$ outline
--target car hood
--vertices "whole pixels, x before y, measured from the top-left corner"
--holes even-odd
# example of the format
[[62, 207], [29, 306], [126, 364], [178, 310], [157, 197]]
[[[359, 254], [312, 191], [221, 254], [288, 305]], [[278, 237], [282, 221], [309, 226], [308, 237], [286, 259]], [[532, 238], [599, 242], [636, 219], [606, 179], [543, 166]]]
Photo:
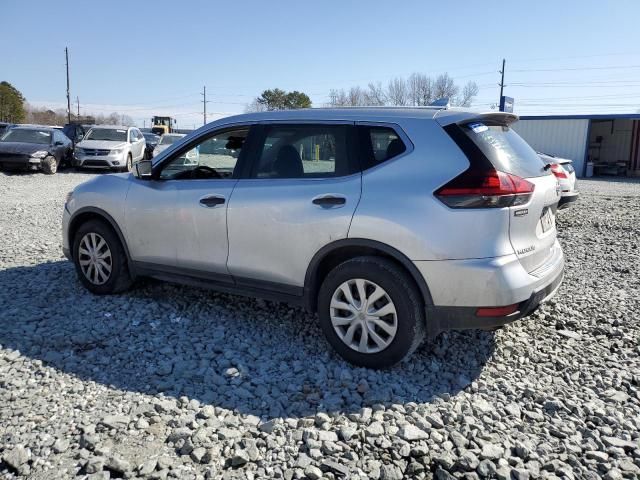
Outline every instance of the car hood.
[[39, 151], [43, 150], [48, 151], [50, 146], [46, 144], [40, 144], [17, 142], [0, 142], [0, 152], [3, 153], [26, 154], [30, 154]]
[[77, 144], [77, 148], [102, 149], [112, 149], [123, 148], [128, 144], [125, 142], [116, 141], [100, 140], [84, 140]]
[[161, 144], [163, 145], [158, 144], [154, 149], [154, 152], [157, 153], [161, 152], [165, 150], [171, 146], [171, 144]]

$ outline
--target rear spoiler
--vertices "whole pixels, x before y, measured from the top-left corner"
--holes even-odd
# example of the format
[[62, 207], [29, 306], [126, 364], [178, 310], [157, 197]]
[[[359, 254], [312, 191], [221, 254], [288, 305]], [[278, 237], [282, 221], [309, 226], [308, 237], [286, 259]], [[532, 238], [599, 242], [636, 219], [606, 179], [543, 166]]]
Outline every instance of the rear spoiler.
[[519, 116], [512, 113], [502, 112], [497, 112], [477, 113], [465, 111], [445, 110], [440, 110], [435, 114], [434, 118], [442, 127], [453, 124], [465, 124], [474, 122], [487, 124], [508, 126], [519, 120]]

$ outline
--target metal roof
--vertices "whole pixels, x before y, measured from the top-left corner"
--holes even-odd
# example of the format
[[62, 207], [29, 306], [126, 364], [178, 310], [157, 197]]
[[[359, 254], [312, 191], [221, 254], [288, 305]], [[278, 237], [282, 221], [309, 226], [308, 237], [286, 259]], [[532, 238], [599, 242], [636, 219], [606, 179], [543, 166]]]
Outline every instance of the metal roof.
[[556, 115], [525, 115], [519, 116], [520, 120], [570, 120], [577, 119], [600, 120], [623, 119], [640, 119], [640, 113], [619, 113], [615, 114], [578, 114]]

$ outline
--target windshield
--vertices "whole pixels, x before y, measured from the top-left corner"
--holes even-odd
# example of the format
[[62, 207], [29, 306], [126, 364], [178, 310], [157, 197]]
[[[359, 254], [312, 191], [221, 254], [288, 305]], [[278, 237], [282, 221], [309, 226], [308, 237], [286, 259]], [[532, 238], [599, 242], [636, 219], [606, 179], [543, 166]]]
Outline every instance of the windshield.
[[154, 143], [157, 143], [159, 139], [159, 136], [149, 133], [144, 133], [143, 135], [147, 141]]
[[3, 142], [17, 142], [39, 144], [50, 144], [51, 138], [51, 132], [43, 130], [13, 128], [5, 132], [0, 139]]
[[89, 132], [85, 138], [85, 140], [101, 140], [112, 141], [127, 142], [127, 130], [123, 129], [114, 129], [98, 128], [94, 128]]
[[534, 150], [513, 130], [507, 126], [499, 125], [489, 125], [478, 122], [463, 125], [464, 131], [483, 152], [497, 170], [525, 178], [549, 175], [550, 171], [544, 169], [545, 164]]
[[163, 135], [160, 140], [159, 144], [162, 145], [169, 145], [174, 143], [181, 138], [182, 138], [182, 136], [172, 135]]

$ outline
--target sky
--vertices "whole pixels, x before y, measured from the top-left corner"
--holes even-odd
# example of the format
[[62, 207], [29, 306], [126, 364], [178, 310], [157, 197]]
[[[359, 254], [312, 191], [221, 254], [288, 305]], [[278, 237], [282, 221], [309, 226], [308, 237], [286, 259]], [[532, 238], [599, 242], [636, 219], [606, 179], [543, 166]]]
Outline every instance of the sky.
[[534, 114], [636, 112], [640, 110], [640, 50], [638, 39], [640, 0], [491, 1], [331, 1], [168, 1], [136, 2], [128, 0], [88, 1], [0, 0], [0, 35], [3, 45], [0, 57], [0, 80], [10, 81], [34, 106], [66, 107], [65, 47], [69, 48], [72, 105], [79, 98], [81, 114], [121, 112], [132, 117], [140, 127], [148, 126], [151, 115], [174, 115], [181, 129], [202, 125], [202, 89], [206, 85], [208, 121], [244, 111], [246, 104], [268, 87], [307, 92], [315, 106], [325, 105], [330, 90], [377, 82], [387, 83], [392, 78], [418, 72], [436, 76], [447, 71], [459, 85], [475, 80], [480, 89], [472, 108], [487, 110], [498, 101], [501, 61], [506, 58], [504, 94], [515, 98], [515, 114]]

